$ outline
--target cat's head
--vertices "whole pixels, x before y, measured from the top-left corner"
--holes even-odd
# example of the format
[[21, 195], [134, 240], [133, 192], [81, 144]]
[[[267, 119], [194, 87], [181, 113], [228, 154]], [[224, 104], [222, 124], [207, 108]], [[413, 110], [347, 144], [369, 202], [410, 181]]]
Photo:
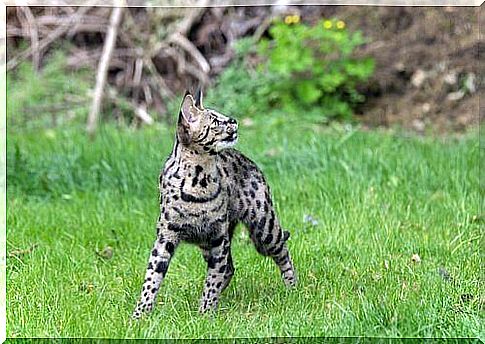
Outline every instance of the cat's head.
[[220, 113], [214, 110], [204, 108], [202, 104], [202, 92], [199, 88], [194, 98], [188, 91], [184, 96], [180, 109], [177, 127], [177, 138], [183, 145], [207, 152], [213, 150], [218, 150], [232, 146], [237, 142], [238, 137], [237, 133], [238, 125], [235, 120]]

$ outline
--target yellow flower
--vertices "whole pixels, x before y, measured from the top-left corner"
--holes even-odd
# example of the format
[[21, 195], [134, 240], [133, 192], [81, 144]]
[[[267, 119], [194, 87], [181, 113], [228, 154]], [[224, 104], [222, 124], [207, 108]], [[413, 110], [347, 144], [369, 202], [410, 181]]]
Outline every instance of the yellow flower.
[[323, 24], [323, 25], [325, 29], [329, 29], [332, 28], [332, 22], [329, 20], [325, 20]]
[[340, 22], [339, 20], [336, 24], [336, 27], [339, 29], [344, 29], [346, 25], [345, 22], [340, 20]]
[[285, 24], [289, 25], [292, 24], [296, 24], [300, 22], [300, 16], [298, 15], [288, 15], [290, 16], [286, 16], [284, 20]]

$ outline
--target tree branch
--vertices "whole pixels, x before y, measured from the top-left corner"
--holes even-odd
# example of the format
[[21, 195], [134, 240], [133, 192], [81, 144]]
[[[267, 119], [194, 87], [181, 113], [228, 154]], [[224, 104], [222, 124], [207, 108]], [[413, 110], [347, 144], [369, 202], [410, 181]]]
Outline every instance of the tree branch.
[[98, 117], [101, 105], [103, 94], [103, 92], [106, 81], [110, 58], [112, 54], [116, 39], [118, 27], [122, 16], [122, 7], [115, 7], [112, 11], [107, 35], [103, 49], [102, 57], [98, 67], [96, 82], [96, 86], [93, 98], [92, 106], [87, 121], [87, 132], [92, 136], [96, 130], [98, 122]]

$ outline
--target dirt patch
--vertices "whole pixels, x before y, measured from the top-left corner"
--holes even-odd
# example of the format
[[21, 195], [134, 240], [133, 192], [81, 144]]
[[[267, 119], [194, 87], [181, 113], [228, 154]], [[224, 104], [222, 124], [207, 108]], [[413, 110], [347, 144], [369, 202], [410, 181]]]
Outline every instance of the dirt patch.
[[366, 37], [370, 38], [371, 42], [360, 49], [359, 54], [373, 56], [376, 62], [376, 74], [361, 90], [367, 96], [367, 101], [358, 111], [358, 117], [367, 126], [400, 126], [418, 131], [444, 132], [449, 131], [462, 131], [478, 124], [479, 96], [484, 87], [484, 65], [479, 63], [479, 56], [483, 56], [485, 49], [485, 42], [479, 38], [479, 26], [485, 24], [483, 7], [377, 7], [339, 6], [329, 10], [322, 8], [322, 16], [334, 16], [346, 21], [351, 30], [362, 30]]

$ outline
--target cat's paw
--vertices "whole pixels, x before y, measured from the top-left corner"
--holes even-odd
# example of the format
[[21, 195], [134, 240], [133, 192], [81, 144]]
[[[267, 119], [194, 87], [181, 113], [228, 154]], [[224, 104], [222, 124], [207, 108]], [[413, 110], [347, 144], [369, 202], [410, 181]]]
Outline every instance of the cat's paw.
[[286, 287], [289, 288], [295, 287], [297, 285], [298, 281], [295, 271], [292, 269], [293, 270], [286, 271], [286, 272], [282, 274], [283, 281]]

